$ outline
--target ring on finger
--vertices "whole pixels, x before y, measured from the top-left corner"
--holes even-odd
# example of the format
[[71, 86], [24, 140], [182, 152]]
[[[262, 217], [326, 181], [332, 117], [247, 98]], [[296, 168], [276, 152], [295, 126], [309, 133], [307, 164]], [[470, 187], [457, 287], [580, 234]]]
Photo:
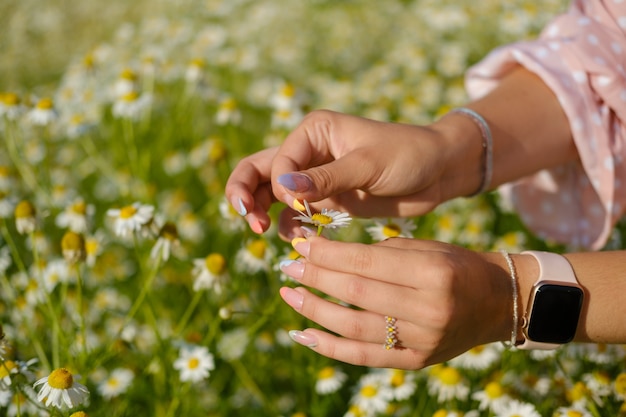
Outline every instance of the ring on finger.
[[394, 317], [390, 316], [385, 316], [386, 328], [386, 335], [385, 342], [383, 346], [386, 350], [390, 350], [394, 348], [398, 342], [396, 322], [398, 320]]

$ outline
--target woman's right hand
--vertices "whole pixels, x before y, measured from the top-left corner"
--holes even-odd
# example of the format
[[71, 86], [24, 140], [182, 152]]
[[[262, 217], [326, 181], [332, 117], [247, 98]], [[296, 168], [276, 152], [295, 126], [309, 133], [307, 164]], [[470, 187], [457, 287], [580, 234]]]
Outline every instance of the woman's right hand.
[[[245, 214], [252, 229], [258, 233], [265, 231], [270, 223], [267, 211], [273, 202], [281, 201], [292, 207], [294, 199], [306, 200], [314, 207], [330, 208], [365, 217], [412, 216], [426, 213], [447, 199], [472, 192], [479, 187], [481, 148], [480, 139], [471, 136], [478, 133], [473, 130], [461, 132], [464, 128], [476, 129], [464, 116], [450, 115], [428, 127], [381, 122], [329, 111], [314, 111], [305, 117], [301, 124], [287, 137], [281, 146], [264, 150], [242, 159], [234, 169], [227, 183], [226, 196], [239, 214]], [[288, 238], [293, 237], [299, 224], [292, 222], [293, 211], [281, 217], [281, 234]], [[464, 134], [469, 137], [460, 145], [458, 137]], [[446, 121], [457, 120], [453, 125]]]

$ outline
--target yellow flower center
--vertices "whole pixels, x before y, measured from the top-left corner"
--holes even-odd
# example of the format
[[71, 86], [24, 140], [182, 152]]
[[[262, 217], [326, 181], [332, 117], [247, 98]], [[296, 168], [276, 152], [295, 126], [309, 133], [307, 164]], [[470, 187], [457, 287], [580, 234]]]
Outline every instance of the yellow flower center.
[[503, 395], [504, 392], [502, 387], [499, 383], [495, 382], [489, 382], [485, 388], [485, 391], [488, 397], [492, 399], [499, 398]]
[[333, 377], [335, 373], [335, 369], [332, 367], [325, 367], [319, 371], [318, 376], [319, 379], [328, 379]]
[[461, 376], [459, 372], [455, 368], [449, 367], [445, 367], [438, 372], [438, 377], [443, 384], [448, 385], [457, 385], [461, 380]]
[[78, 411], [71, 414], [70, 417], [88, 417], [88, 415], [83, 411]]
[[371, 385], [367, 385], [362, 388], [360, 392], [363, 397], [371, 398], [376, 396], [378, 392], [377, 388], [376, 387]]
[[439, 217], [438, 222], [438, 227], [445, 230], [449, 230], [453, 228], [453, 223], [452, 216], [448, 215], [444, 215]]
[[567, 413], [567, 417], [583, 417], [583, 415], [581, 412], [574, 410], [568, 410]]
[[626, 372], [621, 372], [617, 377], [615, 381], [615, 389], [617, 393], [625, 397], [626, 393]]
[[176, 227], [174, 223], [166, 222], [162, 227], [160, 231], [160, 236], [169, 240], [173, 242], [177, 240], [178, 238], [178, 232]]
[[227, 150], [222, 141], [216, 141], [218, 140], [214, 141], [209, 151], [209, 160], [213, 162], [219, 161], [223, 159], [226, 155]]
[[73, 376], [66, 368], [60, 368], [55, 370], [49, 375], [48, 380], [48, 384], [53, 388], [63, 390], [67, 390], [73, 386]]
[[61, 241], [61, 246], [63, 251], [80, 251], [84, 250], [85, 242], [84, 244], [84, 239], [82, 235], [71, 231], [67, 231], [64, 235]]
[[75, 203], [70, 207], [71, 211], [78, 214], [85, 215], [87, 210], [87, 206], [85, 202], [84, 201], [80, 201]]
[[320, 225], [327, 225], [333, 222], [333, 218], [327, 215], [319, 213], [318, 213], [311, 215], [311, 219], [316, 223]]
[[139, 96], [139, 95], [137, 92], [133, 91], [130, 92], [125, 94], [120, 98], [124, 101], [127, 102], [133, 102], [137, 100]]
[[136, 80], [137, 76], [136, 76], [135, 72], [129, 69], [125, 69], [121, 72], [120, 77], [122, 79], [132, 81]]
[[221, 275], [225, 271], [226, 263], [225, 257], [218, 253], [212, 253], [205, 258], [205, 264], [208, 271], [215, 275]]
[[53, 101], [49, 98], [44, 98], [40, 100], [39, 100], [36, 106], [38, 108], [36, 109], [45, 110], [49, 110], [53, 108]]
[[127, 207], [123, 207], [120, 211], [120, 218], [124, 219], [128, 219], [133, 217], [137, 212], [137, 208], [133, 206], [125, 206]]
[[116, 387], [119, 386], [119, 382], [117, 378], [112, 377], [108, 379], [107, 384], [108, 385], [112, 387]]
[[259, 239], [252, 242], [247, 245], [247, 249], [251, 254], [257, 258], [262, 259], [264, 258], [266, 249], [267, 249], [267, 245], [265, 241]]
[[401, 232], [401, 228], [397, 225], [393, 223], [389, 223], [384, 226], [382, 231], [384, 236], [389, 237], [395, 237], [399, 236]]
[[2, 178], [6, 178], [10, 176], [10, 168], [6, 166], [0, 166], [0, 177]]
[[199, 365], [199, 360], [196, 358], [190, 358], [188, 362], [188, 368], [191, 369], [196, 369]]
[[15, 217], [24, 219], [36, 217], [35, 216], [36, 211], [34, 206], [28, 200], [24, 200], [17, 205], [15, 209]]
[[18, 95], [14, 93], [5, 93], [2, 100], [6, 106], [14, 106], [19, 104], [20, 103], [20, 99]]
[[94, 238], [88, 238], [85, 243], [85, 250], [87, 254], [94, 255], [97, 253], [99, 246], [99, 242]]
[[403, 385], [405, 381], [405, 372], [401, 370], [394, 370], [391, 379], [391, 385], [394, 387], [398, 387]]
[[202, 68], [204, 67], [205, 63], [203, 59], [200, 58], [196, 58], [192, 60], [191, 61], [189, 65], [193, 67]]
[[292, 97], [295, 95], [295, 87], [291, 84], [287, 84], [283, 86], [281, 90], [281, 93], [283, 96], [291, 98]]
[[588, 392], [588, 390], [585, 384], [584, 383], [579, 381], [567, 392], [567, 398], [572, 402], [578, 401], [585, 398]]
[[433, 415], [433, 417], [446, 417], [448, 415], [448, 411], [443, 409], [439, 409], [441, 410], [437, 410]]
[[483, 345], [478, 345], [480, 346], [476, 346], [470, 349], [470, 353], [475, 355], [479, 355], [481, 353], [485, 350], [485, 346]]
[[9, 360], [7, 360], [0, 364], [0, 379], [1, 379], [9, 375], [12, 369], [13, 369], [17, 366], [16, 365], [13, 361]]
[[229, 110], [231, 111], [237, 109], [237, 103], [233, 98], [229, 98], [224, 100], [220, 103], [220, 107], [225, 110]]

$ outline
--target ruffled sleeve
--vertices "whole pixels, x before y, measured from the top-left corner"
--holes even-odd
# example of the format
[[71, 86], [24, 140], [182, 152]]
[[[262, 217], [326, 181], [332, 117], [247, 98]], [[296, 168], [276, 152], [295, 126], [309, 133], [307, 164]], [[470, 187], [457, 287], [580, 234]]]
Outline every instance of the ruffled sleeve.
[[626, 0], [595, 1], [577, 0], [573, 3], [567, 13], [559, 16], [547, 25], [537, 40], [509, 45], [495, 50], [468, 71], [466, 81], [468, 93], [473, 98], [483, 96], [496, 86], [499, 80], [516, 65], [521, 65], [539, 76], [556, 95], [569, 121], [580, 161], [556, 169], [546, 170], [502, 187], [526, 225], [539, 236], [576, 247], [599, 249], [606, 243], [615, 224], [625, 212], [626, 203]]

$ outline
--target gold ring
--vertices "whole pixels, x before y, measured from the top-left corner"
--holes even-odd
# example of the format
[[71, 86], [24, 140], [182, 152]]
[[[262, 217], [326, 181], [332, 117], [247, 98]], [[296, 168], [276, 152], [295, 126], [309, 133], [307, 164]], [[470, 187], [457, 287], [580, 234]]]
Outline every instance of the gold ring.
[[386, 326], [386, 335], [385, 342], [383, 347], [387, 350], [393, 349], [398, 342], [397, 335], [396, 318], [389, 316], [385, 316]]

